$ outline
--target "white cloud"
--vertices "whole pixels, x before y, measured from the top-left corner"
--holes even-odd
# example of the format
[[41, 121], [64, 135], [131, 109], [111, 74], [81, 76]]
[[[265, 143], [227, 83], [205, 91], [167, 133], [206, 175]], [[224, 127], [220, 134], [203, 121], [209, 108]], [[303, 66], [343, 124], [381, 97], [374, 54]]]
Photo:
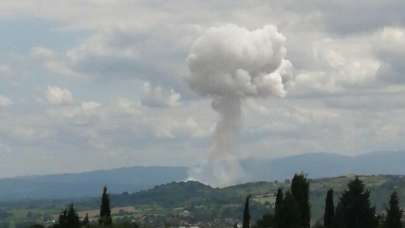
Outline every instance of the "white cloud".
[[180, 106], [181, 104], [180, 99], [181, 101], [181, 95], [172, 89], [168, 90], [159, 86], [154, 86], [149, 83], [145, 83], [143, 87], [143, 94], [141, 99], [142, 103], [142, 104], [153, 107], [173, 107]]
[[67, 89], [62, 88], [55, 86], [48, 86], [47, 92], [46, 93], [46, 97], [48, 102], [53, 105], [69, 105], [73, 103], [73, 97], [71, 92]]
[[5, 79], [10, 78], [10, 77], [12, 73], [12, 72], [9, 66], [8, 65], [0, 64], [0, 79]]
[[356, 37], [352, 39], [328, 39], [322, 40], [314, 44], [312, 50], [315, 67], [313, 66], [299, 70], [297, 74], [295, 88], [305, 93], [317, 92], [334, 93], [347, 91], [352, 89], [357, 90], [372, 85], [375, 81], [377, 72], [380, 66], [380, 62], [372, 54], [371, 44], [366, 43], [367, 38], [361, 37]]
[[78, 77], [76, 78], [84, 77], [84, 75], [80, 73], [75, 71], [71, 67], [69, 62], [67, 62], [63, 55], [61, 55], [53, 50], [50, 49], [45, 47], [33, 47], [31, 51], [31, 54], [34, 59], [35, 60], [40, 63], [48, 70], [53, 73], [55, 73], [58, 75], [70, 77]]
[[139, 114], [141, 113], [143, 108], [141, 103], [137, 101], [133, 101], [127, 98], [123, 97], [118, 97], [115, 101], [117, 108], [118, 111], [123, 113], [132, 115]]
[[0, 109], [6, 108], [7, 107], [13, 104], [13, 103], [9, 98], [2, 95], [0, 95]]
[[[1, 90], [0, 107], [8, 106], [17, 100], [16, 108], [0, 114], [0, 144], [8, 146], [15, 156], [14, 167], [27, 166], [27, 170], [49, 172], [71, 169], [101, 168], [134, 164], [129, 162], [155, 164], [178, 163], [187, 164], [196, 157], [203, 155], [215, 127], [216, 116], [207, 99], [198, 99], [187, 87], [185, 78], [189, 74], [185, 60], [193, 42], [210, 27], [219, 27], [231, 23], [252, 31], [269, 24], [275, 24], [286, 39], [283, 44], [288, 51], [288, 58], [295, 65], [295, 86], [289, 88], [289, 96], [284, 100], [273, 98], [248, 101], [243, 116], [244, 122], [239, 145], [244, 156], [277, 156], [295, 153], [332, 150], [348, 154], [381, 149], [404, 149], [405, 132], [398, 127], [404, 125], [403, 115], [404, 78], [404, 1], [398, 0], [387, 1], [371, 0], [350, 1], [346, 0], [313, 0], [302, 2], [289, 0], [251, 1], [200, 1], [196, 0], [162, 1], [58, 0], [2, 0], [0, 4], [0, 18], [9, 24], [20, 23], [36, 31], [36, 25], [41, 25], [41, 38], [33, 41], [34, 47], [19, 46], [2, 51], [0, 69]], [[240, 70], [234, 84], [247, 92], [254, 91], [247, 73]], [[56, 83], [44, 94], [50, 106], [34, 103], [30, 97], [38, 93], [43, 97], [43, 88]], [[246, 58], [243, 52], [241, 59], [259, 63], [266, 58]], [[24, 171], [0, 169], [1, 176]], [[258, 53], [266, 51], [260, 43]], [[33, 160], [31, 164], [23, 164], [27, 160]], [[225, 43], [232, 46], [234, 40]], [[272, 89], [282, 91], [281, 86]], [[70, 156], [78, 152], [82, 156]], [[8, 37], [2, 35], [0, 42]], [[68, 90], [75, 91], [75, 96]]]
[[405, 28], [397, 27], [386, 27], [377, 33], [377, 37], [374, 43], [374, 48], [377, 56], [381, 59], [382, 63], [381, 67], [378, 73], [379, 79], [384, 82], [391, 84], [400, 83], [405, 83], [405, 67], [403, 63], [405, 62], [405, 51], [403, 47], [405, 46]]

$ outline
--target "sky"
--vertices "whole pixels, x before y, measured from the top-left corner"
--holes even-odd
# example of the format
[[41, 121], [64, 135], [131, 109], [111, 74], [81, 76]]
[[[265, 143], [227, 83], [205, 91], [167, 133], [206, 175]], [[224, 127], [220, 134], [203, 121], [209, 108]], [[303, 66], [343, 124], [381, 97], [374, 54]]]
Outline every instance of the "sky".
[[236, 141], [234, 154], [238, 158], [273, 158], [299, 154], [319, 152], [352, 155], [376, 151], [401, 151], [405, 149], [405, 47], [405, 2], [401, 0], [329, 0], [294, 1], [290, 0], [254, 0], [246, 1], [232, 0], [216, 1], [178, 0], [172, 1], [152, 0], [1, 0], [0, 8], [0, 177], [70, 172], [138, 165], [191, 166], [207, 158], [219, 116], [211, 106], [212, 98], [197, 93], [189, 85], [190, 70], [186, 61], [195, 41], [212, 28], [224, 26], [235, 26], [251, 31], [273, 25], [285, 38], [286, 57], [293, 65], [294, 79], [285, 97], [243, 98], [241, 129]]

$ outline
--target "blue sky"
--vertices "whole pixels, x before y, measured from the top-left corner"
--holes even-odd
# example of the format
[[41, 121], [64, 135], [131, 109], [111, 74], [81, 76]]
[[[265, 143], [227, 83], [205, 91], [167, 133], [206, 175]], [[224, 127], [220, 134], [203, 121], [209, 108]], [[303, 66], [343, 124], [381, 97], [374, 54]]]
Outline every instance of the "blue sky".
[[36, 174], [72, 172], [135, 165], [192, 165], [207, 158], [218, 116], [211, 106], [211, 97], [198, 95], [187, 83], [190, 73], [186, 60], [195, 41], [212, 28], [230, 24], [249, 30], [260, 29], [267, 25], [275, 26], [286, 39], [287, 59], [292, 63], [294, 70], [293, 85], [285, 98], [272, 97], [242, 100], [242, 127], [237, 139], [234, 155], [239, 158], [271, 158], [303, 153], [322, 152], [352, 155], [373, 151], [404, 150], [405, 79], [404, 74], [405, 46], [404, 2], [399, 0], [330, 1], [327, 5], [322, 0], [298, 1], [259, 1], [203, 1], [55, 0], [33, 0], [21, 1], [3, 0], [0, 5], [0, 177]]

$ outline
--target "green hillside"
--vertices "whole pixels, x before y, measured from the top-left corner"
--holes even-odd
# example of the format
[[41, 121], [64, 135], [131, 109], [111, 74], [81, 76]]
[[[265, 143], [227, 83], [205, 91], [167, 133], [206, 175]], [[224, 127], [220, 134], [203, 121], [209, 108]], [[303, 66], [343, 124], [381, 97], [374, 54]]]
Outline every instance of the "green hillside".
[[[274, 196], [278, 188], [288, 189], [290, 184], [288, 180], [281, 182], [259, 182], [243, 184], [224, 188], [215, 188], [196, 182], [181, 182], [162, 185], [149, 190], [131, 194], [113, 195], [112, 200], [115, 206], [126, 206], [131, 205], [137, 207], [144, 207], [150, 205], [164, 209], [165, 212], [176, 214], [180, 209], [188, 211], [197, 218], [202, 219], [230, 218], [239, 219], [241, 213], [244, 197], [249, 194], [253, 195], [252, 213], [254, 218], [257, 218], [266, 212], [272, 210], [272, 206], [275, 200]], [[394, 189], [398, 191], [401, 201], [401, 206], [405, 208], [405, 176], [382, 175], [380, 176], [360, 176], [371, 193], [372, 203], [376, 206], [378, 211], [382, 211], [385, 207], [388, 201], [390, 195]], [[322, 215], [326, 193], [329, 188], [334, 188], [337, 198], [345, 190], [348, 182], [354, 179], [354, 176], [343, 176], [341, 177], [318, 179], [311, 180], [311, 192], [310, 196], [311, 200], [313, 221], [319, 219]]]
[[[184, 220], [193, 222], [222, 221], [234, 222], [240, 220], [244, 198], [249, 194], [253, 195], [251, 210], [253, 219], [257, 219], [265, 213], [272, 211], [275, 199], [274, 195], [278, 188], [288, 189], [290, 185], [289, 180], [282, 182], [261, 182], [249, 183], [223, 188], [215, 188], [196, 182], [175, 182], [157, 186], [151, 189], [134, 193], [113, 194], [110, 201], [115, 209], [113, 215], [114, 219], [133, 219], [157, 227], [162, 224], [172, 221]], [[29, 216], [36, 218], [35, 222], [42, 222], [37, 218], [51, 218], [70, 201], [65, 200], [61, 201], [38, 200], [26, 202], [0, 204], [2, 211], [10, 214], [2, 217], [3, 221], [11, 219], [15, 222], [21, 221], [30, 222]], [[372, 202], [380, 213], [384, 209], [388, 201], [389, 196], [394, 189], [398, 191], [402, 207], [405, 207], [405, 176], [384, 176], [360, 176], [370, 191]], [[313, 222], [322, 216], [324, 200], [327, 190], [332, 187], [338, 196], [345, 189], [348, 182], [354, 179], [354, 175], [341, 177], [318, 179], [311, 180], [310, 192]], [[86, 198], [74, 202], [81, 213], [88, 212], [96, 217], [99, 204], [99, 198]]]

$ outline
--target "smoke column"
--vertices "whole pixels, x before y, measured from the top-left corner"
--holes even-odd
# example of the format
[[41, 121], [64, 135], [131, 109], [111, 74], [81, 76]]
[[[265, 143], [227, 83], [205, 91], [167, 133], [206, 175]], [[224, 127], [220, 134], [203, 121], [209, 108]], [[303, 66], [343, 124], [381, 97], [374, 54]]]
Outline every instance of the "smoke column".
[[293, 77], [291, 62], [286, 59], [285, 37], [279, 32], [275, 26], [268, 25], [256, 30], [251, 30], [233, 25], [222, 26], [210, 28], [194, 42], [188, 57], [187, 62], [191, 73], [188, 82], [191, 88], [198, 94], [212, 99], [212, 108], [219, 114], [219, 118], [207, 161], [201, 163], [201, 165], [190, 170], [190, 179], [195, 179], [216, 186], [224, 186], [236, 183], [243, 179], [243, 172], [239, 165], [237, 158], [232, 153], [235, 139], [240, 130], [242, 104], [245, 98], [262, 98], [270, 96], [284, 97], [286, 93], [286, 87]]

